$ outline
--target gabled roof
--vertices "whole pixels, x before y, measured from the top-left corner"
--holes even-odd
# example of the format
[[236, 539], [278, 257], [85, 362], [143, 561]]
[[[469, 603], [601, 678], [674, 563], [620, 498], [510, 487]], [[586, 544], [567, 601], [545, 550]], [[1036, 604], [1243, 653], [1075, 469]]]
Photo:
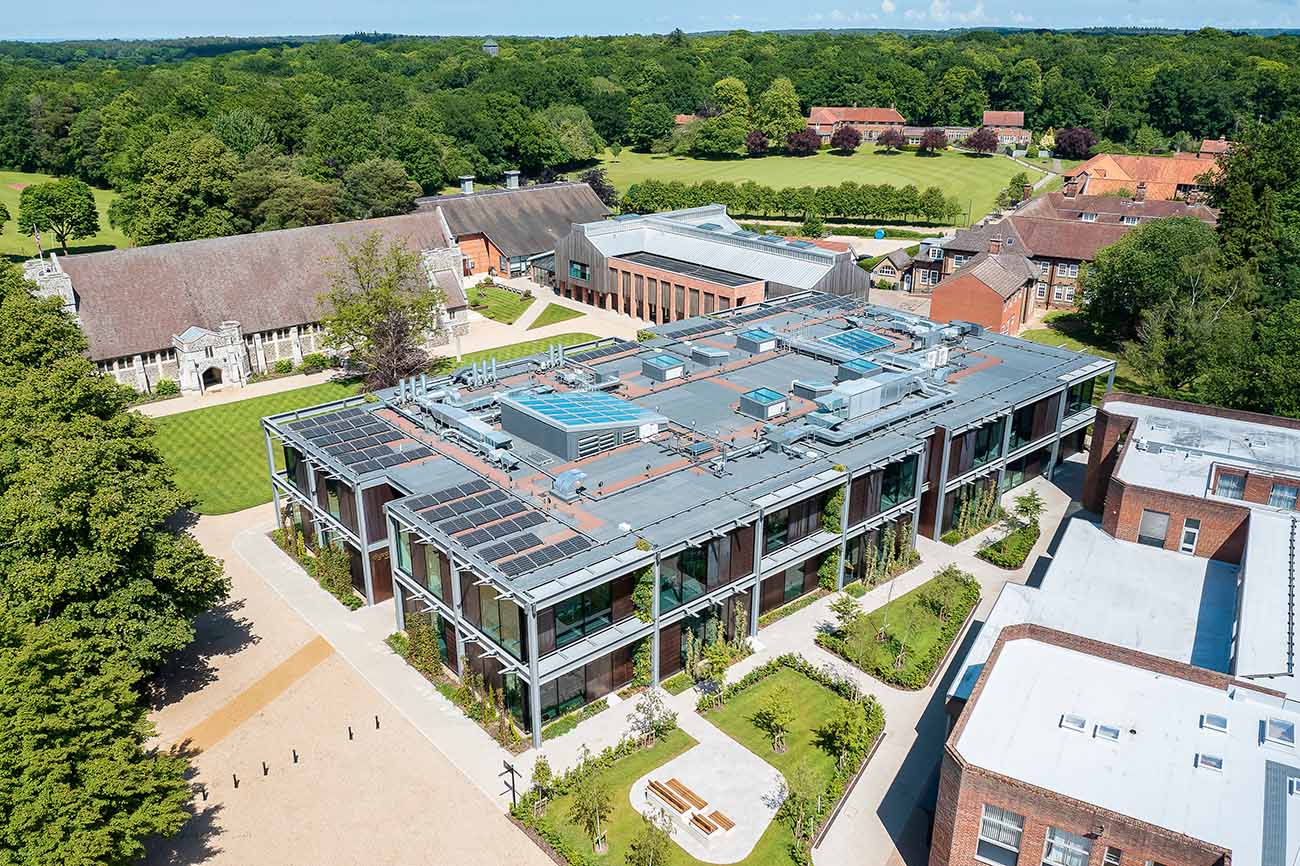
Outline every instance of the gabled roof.
[[1196, 186], [1202, 175], [1214, 170], [1214, 165], [1191, 154], [1181, 154], [1170, 157], [1142, 156], [1119, 154], [1098, 154], [1066, 174], [1066, 182], [1077, 178], [1086, 182], [1081, 192], [1095, 194], [1113, 192], [1123, 188], [1135, 193], [1138, 183], [1146, 182], [1146, 198], [1151, 199], [1172, 199], [1180, 186]]
[[458, 237], [480, 233], [486, 235], [508, 256], [531, 256], [555, 250], [557, 240], [567, 235], [574, 225], [604, 219], [610, 212], [586, 183], [556, 183], [508, 189], [486, 190], [469, 194], [454, 194], [418, 199], [420, 210], [441, 210], [451, 232]]
[[372, 232], [379, 232], [387, 242], [401, 242], [414, 250], [446, 248], [449, 244], [435, 212], [416, 212], [406, 215], [59, 257], [60, 266], [71, 278], [78, 297], [78, 311], [94, 361], [170, 349], [172, 338], [194, 325], [216, 331], [223, 320], [238, 320], [246, 334], [320, 321], [319, 296], [327, 290], [341, 244], [350, 245]]
[[1013, 216], [1003, 222], [1010, 222], [1022, 240], [1022, 251], [1034, 256], [1082, 261], [1094, 260], [1097, 251], [1116, 242], [1129, 231], [1132, 227], [1111, 223], [1091, 223]]
[[901, 269], [906, 267], [912, 263], [912, 257], [904, 248], [892, 251], [884, 258], [896, 267]]
[[902, 124], [906, 121], [895, 108], [869, 107], [837, 107], [813, 106], [810, 110], [809, 121], [811, 125], [833, 124], [837, 122]]
[[982, 125], [992, 127], [1024, 127], [1024, 111], [1008, 111], [986, 110], [983, 114]]
[[1203, 155], [1215, 155], [1227, 153], [1233, 144], [1222, 137], [1218, 140], [1210, 139], [1203, 140], [1200, 146], [1199, 152]]
[[989, 251], [990, 241], [996, 237], [1002, 239], [1004, 250], [1011, 252], [1024, 252], [1024, 240], [1016, 229], [1016, 225], [1008, 220], [1001, 220], [996, 222], [978, 224], [969, 228], [958, 230], [953, 237], [939, 241], [940, 245], [946, 250], [975, 254]]
[[1000, 295], [1004, 300], [1010, 298], [1023, 288], [1037, 276], [1037, 268], [1023, 255], [1012, 253], [993, 253], [985, 252], [978, 255], [958, 270], [941, 281], [940, 287], [962, 277], [973, 277]]
[[1190, 216], [1212, 225], [1217, 222], [1217, 210], [1203, 204], [1192, 204], [1182, 200], [1147, 199], [1143, 201], [1113, 196], [1085, 195], [1067, 196], [1058, 191], [1038, 196], [1023, 204], [1015, 211], [1017, 216], [1072, 220], [1079, 220], [1082, 213], [1096, 213], [1100, 222], [1122, 223], [1122, 219], [1127, 216], [1145, 220], [1179, 216]]

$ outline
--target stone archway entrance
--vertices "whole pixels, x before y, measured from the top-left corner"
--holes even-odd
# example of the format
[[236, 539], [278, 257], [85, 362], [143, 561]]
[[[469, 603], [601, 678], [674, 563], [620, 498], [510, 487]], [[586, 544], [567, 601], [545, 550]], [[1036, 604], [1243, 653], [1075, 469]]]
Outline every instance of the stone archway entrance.
[[223, 383], [223, 376], [222, 369], [218, 366], [211, 366], [204, 370], [201, 375], [202, 390], [206, 392], [211, 389], [220, 387]]

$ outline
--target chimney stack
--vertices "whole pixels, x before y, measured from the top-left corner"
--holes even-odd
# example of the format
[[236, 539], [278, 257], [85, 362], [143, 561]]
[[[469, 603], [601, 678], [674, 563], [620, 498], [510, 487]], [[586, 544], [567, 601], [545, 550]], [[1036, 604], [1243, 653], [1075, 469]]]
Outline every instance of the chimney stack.
[[506, 185], [507, 190], [514, 190], [519, 189], [519, 185], [520, 171], [516, 170], [505, 171]]
[[989, 245], [989, 252], [992, 254], [998, 254], [1002, 251], [1003, 239], [1000, 234], [995, 234], [990, 238]]
[[1146, 197], [1147, 189], [1147, 185], [1145, 181], [1142, 181], [1137, 184], [1134, 196], [1134, 200], [1138, 202], [1144, 202]]
[[474, 193], [474, 175], [463, 175], [459, 177], [462, 194], [468, 195]]
[[1033, 187], [1032, 184], [1028, 182], [1023, 185], [1022, 192], [1022, 201], [1028, 201], [1032, 196]]

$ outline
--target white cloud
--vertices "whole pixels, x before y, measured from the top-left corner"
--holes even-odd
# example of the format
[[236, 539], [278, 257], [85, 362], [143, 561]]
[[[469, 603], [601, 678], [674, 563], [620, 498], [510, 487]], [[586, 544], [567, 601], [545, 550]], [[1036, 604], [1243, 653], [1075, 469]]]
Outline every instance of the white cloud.
[[1020, 25], [1031, 23], [1033, 21], [1033, 17], [1016, 11], [1011, 14], [1010, 19], [1013, 24]]
[[[838, 25], [850, 25], [870, 23], [877, 21], [879, 16], [874, 13], [869, 13], [859, 10], [846, 11], [837, 8], [826, 12], [816, 12], [806, 16], [806, 20], [815, 23], [829, 22]], [[884, 0], [888, 2], [892, 4], [892, 0]]]
[[896, 11], [896, 4], [891, 0], [882, 0], [880, 7], [881, 11], [886, 14], [891, 14]]
[[950, 0], [931, 0], [928, 10], [924, 11], [916, 10], [908, 10], [906, 17], [916, 19], [927, 19], [937, 24], [955, 23], [960, 24], [975, 24], [985, 22], [986, 16], [983, 0], [979, 0], [971, 7], [965, 11], [953, 9]]

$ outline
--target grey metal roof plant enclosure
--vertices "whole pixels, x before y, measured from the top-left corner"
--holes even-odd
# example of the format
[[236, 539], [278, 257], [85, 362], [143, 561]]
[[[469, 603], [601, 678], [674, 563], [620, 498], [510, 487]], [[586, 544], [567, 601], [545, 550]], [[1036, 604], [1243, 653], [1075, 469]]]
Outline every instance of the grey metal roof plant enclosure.
[[788, 401], [786, 396], [766, 387], [760, 387], [741, 395], [739, 409], [741, 413], [760, 420], [770, 420], [784, 414], [788, 411]]
[[642, 360], [642, 375], [657, 382], [664, 382], [683, 377], [685, 371], [685, 360], [669, 354], [658, 354], [647, 357]]
[[778, 341], [777, 336], [768, 330], [761, 328], [755, 328], [740, 332], [736, 336], [736, 344], [738, 349], [754, 354], [770, 351], [776, 348]]
[[667, 419], [657, 413], [600, 391], [580, 391], [500, 397], [498, 402], [503, 430], [569, 460], [578, 459], [654, 435]]

